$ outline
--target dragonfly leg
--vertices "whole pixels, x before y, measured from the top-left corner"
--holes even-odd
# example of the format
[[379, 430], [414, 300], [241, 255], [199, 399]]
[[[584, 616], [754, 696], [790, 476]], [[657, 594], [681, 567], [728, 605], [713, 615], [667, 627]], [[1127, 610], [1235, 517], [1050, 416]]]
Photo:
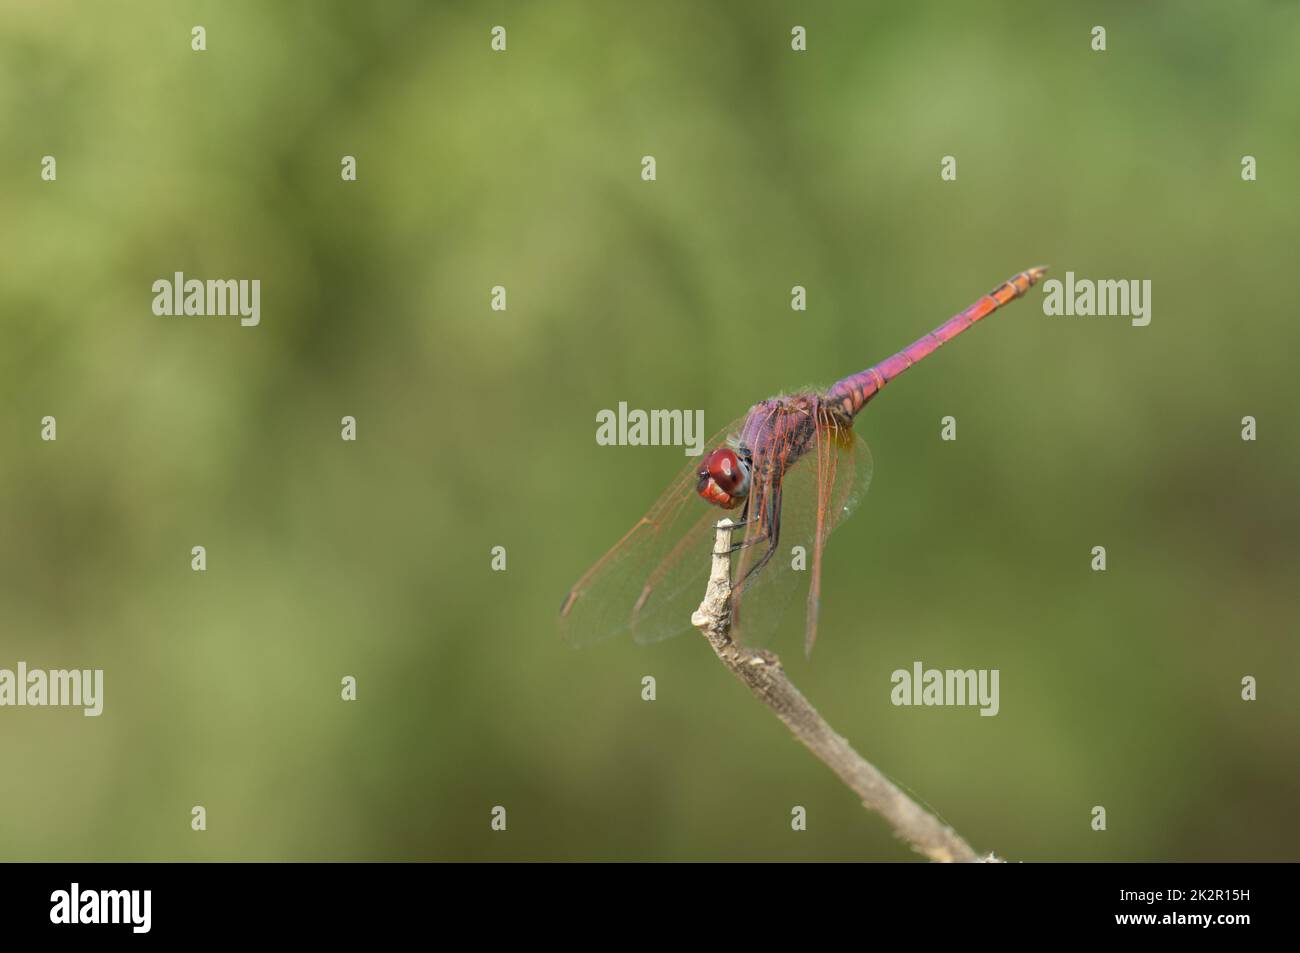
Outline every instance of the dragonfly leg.
[[[749, 525], [752, 521], [749, 516], [749, 502], [747, 498], [742, 511], [740, 520], [732, 524], [731, 529], [737, 529]], [[759, 541], [766, 537], [760, 536], [752, 540], [736, 543], [732, 543], [725, 552], [729, 555], [737, 552], [746, 546]], [[715, 551], [714, 555], [722, 555], [723, 553]]]
[[737, 528], [746, 526], [751, 522], [750, 503], [750, 496], [745, 497], [740, 514], [739, 520], [733, 524], [733, 528]]
[[737, 591], [743, 592], [755, 578], [757, 574], [771, 559], [775, 553], [776, 549], [775, 542], [772, 542], [765, 551], [756, 563], [750, 567], [736, 587]]
[[725, 554], [731, 555], [747, 547], [766, 540], [766, 534], [751, 539], [733, 543], [724, 552], [714, 552], [715, 556]]
[[781, 490], [778, 486], [769, 493], [767, 499], [767, 512], [769, 531], [752, 541], [767, 540], [768, 544], [767, 549], [754, 565], [750, 567], [735, 589], [741, 592], [756, 578], [757, 574], [774, 556], [779, 543], [780, 531]]

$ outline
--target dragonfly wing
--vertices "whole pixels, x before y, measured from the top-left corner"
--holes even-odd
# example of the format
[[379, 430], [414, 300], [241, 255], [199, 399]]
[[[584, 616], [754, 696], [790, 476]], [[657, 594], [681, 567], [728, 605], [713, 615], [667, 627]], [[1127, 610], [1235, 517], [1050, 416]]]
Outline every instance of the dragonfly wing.
[[[647, 513], [570, 589], [561, 608], [561, 630], [566, 640], [576, 646], [586, 646], [618, 634], [630, 634], [639, 642], [655, 642], [689, 629], [691, 612], [703, 597], [710, 566], [714, 526], [726, 513], [700, 499], [696, 492], [698, 457], [686, 465]], [[737, 421], [711, 438], [706, 447], [713, 448], [738, 429]]]
[[755, 487], [756, 500], [766, 503], [755, 508], [768, 513], [761, 523], [748, 524], [745, 545], [738, 555], [733, 578], [739, 579], [762, 558], [775, 504], [779, 502], [779, 544], [773, 556], [734, 599], [735, 623], [738, 636], [745, 644], [755, 647], [784, 642], [785, 628], [795, 629], [787, 611], [806, 586], [807, 613], [803, 627], [803, 640], [807, 651], [815, 638], [820, 596], [820, 579], [824, 550], [829, 534], [851, 515], [868, 487], [873, 468], [868, 445], [849, 428], [828, 424], [819, 427], [809, 451], [781, 475], [780, 486]]
[[816, 463], [816, 509], [812, 521], [812, 552], [805, 627], [805, 654], [810, 655], [815, 640], [820, 608], [821, 573], [824, 548], [830, 532], [850, 516], [868, 489], [873, 467], [870, 451], [865, 442], [836, 416], [827, 414], [816, 430], [812, 463]]
[[659, 560], [653, 571], [649, 574], [633, 608], [629, 624], [632, 637], [637, 643], [648, 644], [664, 640], [689, 629], [691, 616], [704, 597], [716, 538], [716, 523], [726, 515], [719, 508], [707, 505], [691, 508], [696, 511], [696, 521], [680, 537], [676, 545]]
[[780, 548], [783, 544], [781, 515], [786, 475], [785, 468], [790, 452], [792, 409], [773, 402], [767, 406], [762, 417], [746, 420], [746, 433], [752, 439], [752, 481], [746, 513], [746, 523], [740, 547], [733, 560], [732, 625], [746, 643], [755, 646], [767, 641], [783, 617], [795, 579], [784, 566]]

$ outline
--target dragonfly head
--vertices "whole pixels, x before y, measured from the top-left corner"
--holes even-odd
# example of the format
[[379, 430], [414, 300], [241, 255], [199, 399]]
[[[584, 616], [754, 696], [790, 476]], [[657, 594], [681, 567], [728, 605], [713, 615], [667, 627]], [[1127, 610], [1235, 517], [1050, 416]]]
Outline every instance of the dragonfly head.
[[722, 447], [705, 456], [697, 472], [697, 493], [707, 501], [724, 509], [734, 509], [743, 503], [750, 487], [750, 465], [748, 455], [742, 456], [729, 447]]

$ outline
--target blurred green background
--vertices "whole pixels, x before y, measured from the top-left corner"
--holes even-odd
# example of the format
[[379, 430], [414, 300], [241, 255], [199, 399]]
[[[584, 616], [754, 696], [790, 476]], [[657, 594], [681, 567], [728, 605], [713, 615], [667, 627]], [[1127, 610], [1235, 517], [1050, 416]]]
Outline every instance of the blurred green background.
[[[597, 447], [594, 414], [603, 407], [704, 408], [709, 432], [781, 388], [831, 381], [891, 354], [1025, 266], [1152, 282], [1153, 320], [1045, 318], [1037, 290], [905, 376], [857, 421], [877, 461], [871, 494], [829, 545], [818, 650], [778, 645], [792, 677], [840, 733], [981, 848], [1015, 859], [1298, 859], [1300, 441], [1295, 424], [1297, 182], [1300, 12], [1294, 4], [603, 3], [15, 2], [0, 3], [0, 666], [105, 668], [105, 711], [0, 709], [0, 857], [7, 859], [915, 859], [718, 664], [698, 636], [644, 648], [622, 640], [575, 653], [558, 640], [555, 612], [570, 583], [641, 514], [682, 464], [680, 448]], [[151, 282], [171, 274], [262, 279], [262, 324], [153, 316]], [[1001, 712], [891, 706], [889, 675], [912, 665], [1001, 670]], [[359, 678], [358, 702], [339, 701], [342, 675]], [[340, 156], [358, 157], [358, 182], [340, 181]], [[1108, 547], [1109, 571], [1089, 571], [1092, 546]], [[339, 440], [342, 415], [358, 417], [358, 442]], [[940, 157], [957, 156], [958, 181], [940, 182]], [[808, 53], [790, 51], [792, 25], [808, 28]], [[508, 52], [489, 51], [493, 25], [507, 26]], [[189, 570], [193, 545], [208, 547], [207, 573]], [[58, 417], [58, 442], [38, 439], [44, 415]], [[1259, 701], [1239, 700], [1245, 674], [1259, 678]], [[508, 808], [508, 832], [489, 830], [492, 806]], [[791, 806], [808, 808], [808, 831], [790, 831]], [[789, 309], [794, 284], [808, 287], [808, 312]], [[1089, 49], [1093, 24], [1108, 28], [1108, 51]], [[958, 441], [938, 439], [945, 414], [958, 417]], [[189, 830], [194, 804], [208, 808], [208, 831]], [[1239, 439], [1245, 414], [1259, 419], [1258, 442]], [[1090, 830], [1092, 805], [1108, 808], [1108, 831]], [[495, 284], [508, 287], [508, 311], [488, 308]], [[644, 154], [657, 157], [658, 182], [640, 181]], [[1258, 156], [1259, 181], [1240, 179], [1245, 154]], [[44, 154], [57, 157], [58, 181], [40, 181]], [[658, 701], [640, 700], [642, 676], [657, 677]], [[207, 52], [190, 50], [192, 25], [207, 28]], [[507, 572], [489, 570], [496, 545], [508, 550]]]

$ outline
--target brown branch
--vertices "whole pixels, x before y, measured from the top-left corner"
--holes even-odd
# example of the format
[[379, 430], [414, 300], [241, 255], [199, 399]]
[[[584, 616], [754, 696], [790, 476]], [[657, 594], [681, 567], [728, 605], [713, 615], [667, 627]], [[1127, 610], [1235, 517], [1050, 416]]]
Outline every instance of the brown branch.
[[829, 767], [862, 801], [865, 807], [882, 815], [900, 837], [935, 862], [996, 862], [994, 855], [978, 856], [961, 836], [912, 800], [877, 769], [857, 753], [842, 736], [838, 736], [787, 677], [777, 656], [765, 651], [748, 649], [731, 639], [731, 560], [729, 552], [734, 524], [727, 518], [719, 523], [713, 556], [711, 573], [703, 602], [692, 617], [692, 624], [701, 630], [723, 664], [775, 713], [801, 743]]

